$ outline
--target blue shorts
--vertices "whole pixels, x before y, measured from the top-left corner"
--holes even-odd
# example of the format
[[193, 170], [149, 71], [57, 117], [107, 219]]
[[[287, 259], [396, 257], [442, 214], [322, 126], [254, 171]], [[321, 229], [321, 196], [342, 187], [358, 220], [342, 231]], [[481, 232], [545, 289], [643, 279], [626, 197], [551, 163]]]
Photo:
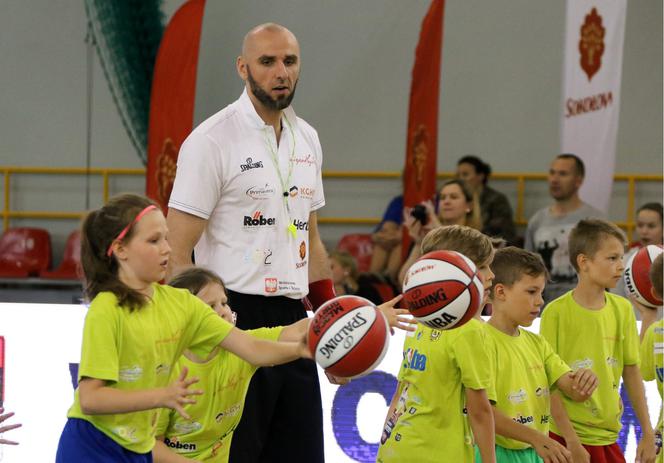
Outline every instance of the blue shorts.
[[88, 421], [76, 418], [69, 418], [60, 437], [56, 457], [56, 463], [68, 463], [75, 462], [86, 463], [90, 462], [99, 463], [152, 463], [152, 452], [141, 454], [126, 449], [114, 441], [96, 428]]

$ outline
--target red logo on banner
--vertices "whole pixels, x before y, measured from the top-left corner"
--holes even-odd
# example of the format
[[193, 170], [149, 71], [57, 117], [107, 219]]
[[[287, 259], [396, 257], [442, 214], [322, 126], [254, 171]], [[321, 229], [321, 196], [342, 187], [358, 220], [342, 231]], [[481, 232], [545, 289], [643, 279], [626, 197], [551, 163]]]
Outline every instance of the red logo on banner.
[[426, 125], [420, 124], [417, 128], [412, 138], [411, 153], [411, 161], [414, 167], [415, 181], [418, 190], [422, 190], [425, 171], [429, 154], [429, 149], [428, 145], [429, 137]]
[[162, 150], [158, 155], [156, 172], [155, 172], [157, 184], [157, 196], [156, 200], [161, 204], [167, 204], [172, 190], [176, 172], [177, 164], [178, 149], [169, 137], [164, 142]]
[[602, 18], [597, 12], [596, 8], [592, 8], [590, 14], [586, 15], [584, 24], [581, 27], [580, 32], [579, 51], [581, 55], [580, 62], [581, 67], [588, 77], [589, 82], [599, 70], [601, 66], [601, 60], [604, 50], [604, 39], [606, 31], [602, 24]]

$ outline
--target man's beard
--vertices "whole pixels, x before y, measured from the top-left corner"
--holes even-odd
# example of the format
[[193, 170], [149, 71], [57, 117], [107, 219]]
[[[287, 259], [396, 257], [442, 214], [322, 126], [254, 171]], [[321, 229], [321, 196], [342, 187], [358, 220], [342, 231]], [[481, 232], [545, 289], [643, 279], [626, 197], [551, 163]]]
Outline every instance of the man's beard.
[[288, 95], [282, 96], [276, 99], [272, 98], [254, 79], [251, 73], [249, 66], [247, 66], [247, 72], [248, 80], [252, 93], [260, 103], [268, 109], [273, 110], [283, 110], [289, 106], [293, 100], [298, 80], [294, 83], [291, 91]]

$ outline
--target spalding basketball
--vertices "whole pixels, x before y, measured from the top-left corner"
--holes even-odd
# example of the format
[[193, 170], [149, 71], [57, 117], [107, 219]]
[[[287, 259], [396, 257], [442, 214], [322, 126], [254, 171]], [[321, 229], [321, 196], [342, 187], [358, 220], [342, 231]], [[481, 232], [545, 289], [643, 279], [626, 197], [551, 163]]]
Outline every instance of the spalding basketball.
[[405, 305], [412, 315], [421, 323], [432, 328], [445, 330], [460, 327], [472, 318], [481, 306], [484, 290], [483, 286], [477, 275], [477, 270], [475, 264], [463, 254], [453, 251], [433, 251], [422, 256], [410, 267], [404, 279], [403, 290]]
[[308, 346], [318, 364], [329, 373], [337, 377], [350, 378], [361, 376], [369, 373], [380, 363], [388, 349], [390, 332], [388, 323], [383, 314], [368, 300], [358, 296], [346, 295], [337, 297], [326, 302], [317, 310], [309, 326], [308, 339]]
[[642, 248], [637, 252], [628, 260], [623, 277], [627, 294], [635, 296], [640, 303], [651, 308], [655, 308], [662, 305], [663, 301], [656, 298], [651, 292], [652, 284], [649, 275], [651, 265], [655, 258], [664, 251], [661, 246], [655, 245], [649, 245]]

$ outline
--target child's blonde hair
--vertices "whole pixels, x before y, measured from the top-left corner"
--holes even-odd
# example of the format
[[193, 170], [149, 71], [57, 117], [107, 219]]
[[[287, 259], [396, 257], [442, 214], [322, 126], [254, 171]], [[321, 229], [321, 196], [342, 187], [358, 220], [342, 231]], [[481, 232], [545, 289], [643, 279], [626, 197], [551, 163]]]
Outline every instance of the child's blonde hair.
[[492, 243], [490, 238], [479, 231], [471, 227], [459, 225], [450, 225], [436, 228], [430, 231], [424, 238], [421, 245], [423, 255], [431, 251], [442, 250], [451, 250], [459, 252], [467, 257], [475, 263], [478, 267], [483, 265], [489, 261], [494, 251]]
[[491, 269], [494, 274], [493, 285], [501, 284], [507, 287], [511, 287], [521, 279], [525, 275], [536, 277], [543, 275], [547, 278], [548, 274], [546, 267], [540, 255], [526, 250], [511, 246], [499, 249], [495, 253], [494, 258], [491, 264]]

